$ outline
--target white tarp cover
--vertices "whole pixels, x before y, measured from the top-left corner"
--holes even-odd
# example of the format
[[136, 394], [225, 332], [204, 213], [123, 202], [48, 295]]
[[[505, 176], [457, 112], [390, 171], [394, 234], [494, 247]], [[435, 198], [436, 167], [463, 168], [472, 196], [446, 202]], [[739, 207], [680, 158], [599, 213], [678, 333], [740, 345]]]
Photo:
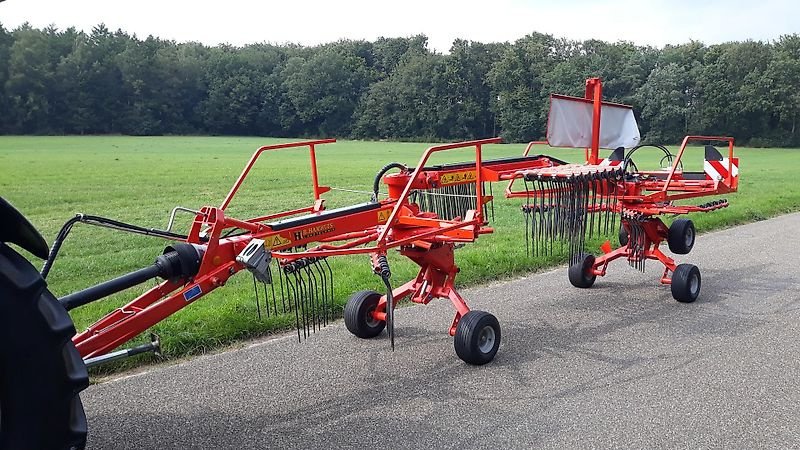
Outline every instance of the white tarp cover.
[[[591, 148], [593, 103], [583, 99], [552, 95], [551, 99], [547, 135], [548, 144], [555, 147]], [[601, 108], [600, 141], [599, 148], [614, 149], [621, 147], [630, 148], [640, 143], [640, 133], [632, 108], [621, 105], [610, 104], [603, 102]]]

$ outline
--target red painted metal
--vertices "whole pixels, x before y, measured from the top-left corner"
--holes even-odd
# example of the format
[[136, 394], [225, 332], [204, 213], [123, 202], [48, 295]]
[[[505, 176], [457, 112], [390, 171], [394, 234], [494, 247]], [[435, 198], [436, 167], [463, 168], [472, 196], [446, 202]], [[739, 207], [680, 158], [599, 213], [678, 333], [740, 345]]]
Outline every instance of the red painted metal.
[[263, 152], [284, 149], [300, 147], [309, 147], [311, 166], [313, 189], [315, 200], [318, 200], [321, 193], [325, 192], [330, 188], [318, 186], [315, 150], [315, 145], [337, 142], [335, 139], [320, 139], [322, 140], [304, 141], [262, 146], [253, 154], [240, 175], [225, 198], [220, 206], [220, 210], [225, 210], [233, 198], [255, 163]]
[[593, 106], [592, 127], [592, 146], [587, 153], [586, 164], [599, 164], [598, 156], [599, 152], [600, 131], [602, 104], [602, 84], [600, 78], [589, 78], [586, 83], [586, 99], [592, 99]]

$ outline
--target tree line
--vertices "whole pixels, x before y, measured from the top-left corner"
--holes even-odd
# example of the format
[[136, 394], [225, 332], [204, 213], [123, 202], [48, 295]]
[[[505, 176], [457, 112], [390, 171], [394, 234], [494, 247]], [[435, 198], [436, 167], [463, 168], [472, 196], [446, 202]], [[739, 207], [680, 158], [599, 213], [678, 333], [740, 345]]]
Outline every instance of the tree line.
[[544, 138], [550, 92], [582, 96], [586, 77], [601, 76], [607, 100], [634, 105], [645, 142], [676, 143], [686, 134], [733, 135], [741, 144], [800, 146], [797, 124], [800, 107], [800, 35], [786, 35], [771, 43], [749, 41], [707, 45], [697, 41], [657, 48], [625, 42], [575, 41], [535, 32], [512, 43], [483, 43], [457, 39], [447, 55], [429, 49], [425, 35], [399, 38], [379, 38], [373, 42], [345, 40], [313, 47], [262, 43], [237, 47], [228, 45], [208, 46], [196, 42], [179, 43], [150, 36], [144, 39], [99, 25], [88, 34], [74, 29], [34, 28], [26, 24], [9, 31], [0, 24], [0, 134], [205, 134], [283, 136], [318, 136], [404, 140], [451, 140], [502, 136], [508, 141], [518, 142]]

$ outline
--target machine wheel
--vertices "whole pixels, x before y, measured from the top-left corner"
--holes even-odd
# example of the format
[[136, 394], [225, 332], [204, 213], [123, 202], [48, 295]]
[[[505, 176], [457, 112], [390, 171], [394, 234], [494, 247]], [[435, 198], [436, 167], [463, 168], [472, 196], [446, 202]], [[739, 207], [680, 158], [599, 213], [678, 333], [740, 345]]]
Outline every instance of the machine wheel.
[[624, 226], [620, 226], [618, 237], [619, 242], [622, 247], [623, 245], [623, 247], [627, 245], [629, 240], [629, 236], [627, 231]]
[[692, 249], [695, 242], [695, 228], [692, 221], [688, 219], [677, 219], [670, 225], [668, 233], [668, 245], [671, 252], [675, 254], [688, 254]]
[[671, 289], [673, 297], [678, 301], [684, 303], [690, 303], [695, 301], [699, 294], [701, 286], [701, 277], [699, 269], [695, 265], [689, 264], [679, 264], [676, 268], [672, 276]]
[[86, 442], [87, 422], [78, 393], [88, 386], [88, 374], [82, 359], [71, 340], [76, 330], [67, 312], [49, 291], [39, 273], [29, 262], [10, 247], [0, 242], [0, 343], [0, 445], [1, 449], [83, 449]]
[[372, 313], [377, 307], [381, 297], [380, 293], [369, 290], [355, 292], [348, 300], [344, 310], [344, 319], [347, 329], [355, 336], [366, 339], [374, 337], [381, 333], [386, 325], [386, 321], [377, 320], [372, 317]]
[[459, 358], [469, 364], [476, 365], [482, 365], [491, 361], [495, 356], [499, 348], [501, 337], [501, 331], [498, 320], [491, 314], [483, 311], [473, 310], [464, 315], [458, 323], [454, 338], [455, 351]]
[[581, 254], [578, 261], [570, 266], [568, 270], [568, 275], [570, 283], [574, 286], [580, 288], [588, 288], [592, 286], [596, 279], [596, 275], [592, 274], [590, 276], [589, 272], [594, 264], [595, 260], [595, 256], [590, 254]]

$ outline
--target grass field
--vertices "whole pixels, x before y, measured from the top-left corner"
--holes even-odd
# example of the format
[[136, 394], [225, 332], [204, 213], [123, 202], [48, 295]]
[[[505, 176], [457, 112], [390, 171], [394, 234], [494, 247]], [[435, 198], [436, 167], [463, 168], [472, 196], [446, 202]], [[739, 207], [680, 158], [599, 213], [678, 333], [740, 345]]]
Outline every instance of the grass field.
[[[78, 212], [109, 217], [147, 227], [165, 228], [170, 210], [177, 205], [196, 209], [203, 205], [219, 205], [254, 149], [261, 145], [287, 141], [263, 138], [179, 137], [0, 137], [0, 194], [22, 211], [51, 242], [63, 223]], [[200, 353], [247, 338], [291, 327], [295, 317], [257, 318], [250, 275], [241, 273], [228, 284], [154, 327], [161, 336], [167, 356], [178, 356]], [[691, 217], [701, 232], [800, 210], [800, 196], [796, 171], [800, 166], [800, 149], [738, 149], [741, 173], [739, 193], [729, 196], [730, 208]], [[165, 241], [77, 224], [47, 280], [55, 295], [63, 295], [151, 263], [164, 247]], [[561, 262], [564, 257], [530, 258], [525, 252], [522, 215], [518, 210], [522, 200], [495, 200], [495, 232], [458, 251], [457, 261], [462, 269], [458, 282], [463, 286], [526, 273]], [[227, 211], [230, 216], [246, 218], [308, 205], [311, 194], [307, 152], [300, 149], [265, 154]], [[346, 141], [319, 147], [318, 161], [321, 184], [356, 190], [370, 191], [374, 173], [388, 161], [415, 164], [427, 144]], [[381, 288], [380, 280], [372, 274], [367, 257], [334, 260], [337, 303], [341, 308], [351, 291]], [[103, 314], [133, 298], [148, 286], [131, 290], [72, 312], [77, 328], [81, 330]], [[327, 195], [329, 208], [369, 200], [369, 194], [334, 191]], [[410, 262], [391, 254], [395, 284], [416, 274]], [[520, 155], [524, 145], [499, 145], [487, 147], [484, 158]], [[539, 150], [568, 161], [581, 161], [582, 151], [554, 149]], [[688, 170], [701, 167], [703, 150], [694, 147], [684, 156]], [[651, 148], [635, 159], [641, 169], [658, 161], [661, 155]], [[469, 160], [468, 151], [455, 151], [433, 162]], [[185, 215], [177, 230], [183, 232], [189, 219]], [[595, 250], [602, 239], [594, 239], [588, 247]], [[493, 191], [498, 198], [504, 187], [497, 185]], [[626, 270], [623, 263], [616, 270]]]

